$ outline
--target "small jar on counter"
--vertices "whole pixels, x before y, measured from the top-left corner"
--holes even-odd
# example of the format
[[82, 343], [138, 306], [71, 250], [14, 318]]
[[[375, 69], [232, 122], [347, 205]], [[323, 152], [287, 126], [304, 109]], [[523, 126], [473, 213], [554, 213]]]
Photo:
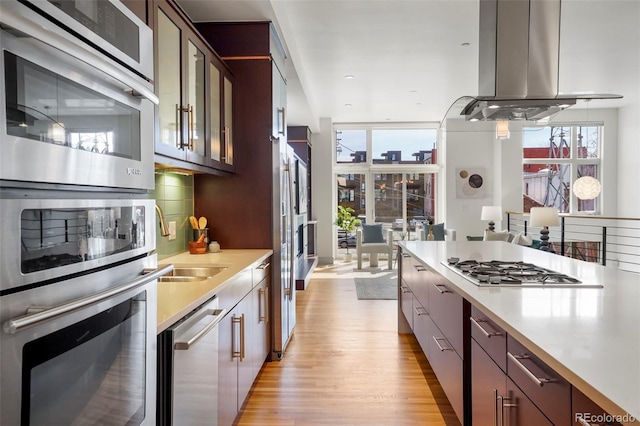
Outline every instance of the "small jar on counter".
[[220, 246], [218, 242], [216, 241], [212, 241], [209, 245], [208, 247], [210, 252], [212, 253], [216, 253], [220, 251]]

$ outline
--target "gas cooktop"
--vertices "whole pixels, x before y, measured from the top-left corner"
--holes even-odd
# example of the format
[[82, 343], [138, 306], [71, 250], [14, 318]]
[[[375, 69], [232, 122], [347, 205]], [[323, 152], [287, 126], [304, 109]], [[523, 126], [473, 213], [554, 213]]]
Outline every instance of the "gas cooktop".
[[574, 277], [538, 266], [520, 261], [502, 261], [496, 260], [488, 261], [466, 260], [462, 261], [458, 258], [452, 257], [441, 263], [453, 271], [464, 277], [477, 286], [494, 287], [559, 287], [602, 288], [602, 285], [594, 284], [586, 284]]

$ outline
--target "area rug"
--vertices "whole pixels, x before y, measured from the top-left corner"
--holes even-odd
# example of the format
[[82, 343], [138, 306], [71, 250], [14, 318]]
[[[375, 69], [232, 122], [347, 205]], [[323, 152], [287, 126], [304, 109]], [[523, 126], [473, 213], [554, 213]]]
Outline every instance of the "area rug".
[[397, 300], [397, 270], [384, 270], [386, 271], [368, 272], [354, 272], [354, 279], [356, 287], [356, 291], [358, 300]]

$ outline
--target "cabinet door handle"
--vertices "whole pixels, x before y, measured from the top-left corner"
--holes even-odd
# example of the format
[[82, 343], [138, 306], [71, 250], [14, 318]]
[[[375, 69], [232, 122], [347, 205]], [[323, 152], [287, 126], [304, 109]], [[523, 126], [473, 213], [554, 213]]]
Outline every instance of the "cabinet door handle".
[[240, 318], [240, 361], [243, 361], [245, 357], [245, 316], [243, 313]]
[[285, 109], [283, 106], [282, 108], [278, 108], [278, 116], [281, 117], [281, 122], [279, 119], [278, 128], [278, 134], [283, 135], [285, 134], [285, 121], [286, 123]]
[[175, 104], [175, 108], [176, 108], [175, 112], [176, 116], [175, 115], [176, 123], [175, 127], [176, 147], [179, 149], [183, 149], [183, 147], [181, 138], [180, 134], [181, 124], [181, 116], [182, 108], [177, 104]]
[[471, 322], [482, 332], [485, 337], [490, 338], [494, 336], [498, 336], [504, 334], [501, 332], [489, 332], [480, 325], [481, 322], [489, 322], [485, 319], [476, 319], [472, 317], [470, 317]]
[[[453, 293], [443, 284], [433, 284], [433, 286], [437, 288], [440, 293], [440, 294], [451, 293]], [[443, 289], [444, 287], [444, 291]]]
[[428, 315], [428, 312], [421, 306], [417, 306], [419, 307], [414, 307], [414, 310], [418, 316], [427, 315]]
[[269, 311], [270, 313], [269, 308], [270, 304], [269, 303], [269, 288], [268, 286], [264, 288], [265, 299], [264, 297], [265, 303], [265, 323], [269, 323], [269, 318], [270, 316]]
[[502, 405], [502, 397], [498, 395], [498, 391], [497, 389], [493, 389], [494, 401], [494, 410], [493, 414], [494, 418], [494, 426], [500, 426], [498, 422], [498, 417], [499, 419], [498, 412], [498, 407]]
[[[267, 304], [266, 299], [266, 294], [267, 290], [266, 288], [264, 289], [259, 289], [258, 292], [258, 298], [259, 318], [259, 322], [266, 322], [266, 308]], [[263, 309], [263, 302], [264, 304], [265, 309]]]
[[525, 374], [528, 377], [539, 387], [543, 387], [545, 383], [549, 383], [553, 381], [552, 379], [544, 378], [539, 378], [528, 369], [525, 365], [520, 362], [521, 359], [531, 359], [529, 355], [526, 354], [522, 355], [514, 355], [510, 352], [507, 353], [508, 358], [512, 360]]
[[448, 351], [453, 351], [453, 348], [449, 347], [442, 347], [439, 342], [441, 340], [447, 341], [446, 340], [444, 337], [437, 337], [433, 336], [433, 338], [436, 343], [436, 344], [440, 350], [441, 351], [445, 351], [450, 350]]
[[193, 106], [188, 104], [187, 109], [188, 126], [187, 130], [188, 134], [187, 133], [188, 139], [188, 149], [190, 150], [194, 150], [194, 121]]
[[[241, 344], [240, 336], [236, 337], [236, 328], [241, 328], [242, 317], [236, 317], [235, 314], [232, 318], [232, 359], [237, 358], [241, 358], [242, 354], [240, 346]], [[235, 326], [238, 325], [238, 327]]]

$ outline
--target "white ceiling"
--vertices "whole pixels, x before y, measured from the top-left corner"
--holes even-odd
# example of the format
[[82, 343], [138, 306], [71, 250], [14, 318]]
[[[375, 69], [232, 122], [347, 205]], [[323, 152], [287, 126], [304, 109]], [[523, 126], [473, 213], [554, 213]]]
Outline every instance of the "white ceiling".
[[[288, 54], [287, 70], [288, 92], [288, 125], [306, 125], [316, 131], [319, 117], [331, 117], [334, 122], [387, 122], [438, 121], [443, 119], [452, 103], [461, 96], [478, 94], [478, 54], [479, 0], [177, 0], [193, 21], [273, 21]], [[560, 75], [559, 93], [616, 93], [625, 98], [618, 101], [593, 101], [592, 107], [614, 107], [638, 102], [640, 71], [640, 0], [563, 0], [562, 7]]]

